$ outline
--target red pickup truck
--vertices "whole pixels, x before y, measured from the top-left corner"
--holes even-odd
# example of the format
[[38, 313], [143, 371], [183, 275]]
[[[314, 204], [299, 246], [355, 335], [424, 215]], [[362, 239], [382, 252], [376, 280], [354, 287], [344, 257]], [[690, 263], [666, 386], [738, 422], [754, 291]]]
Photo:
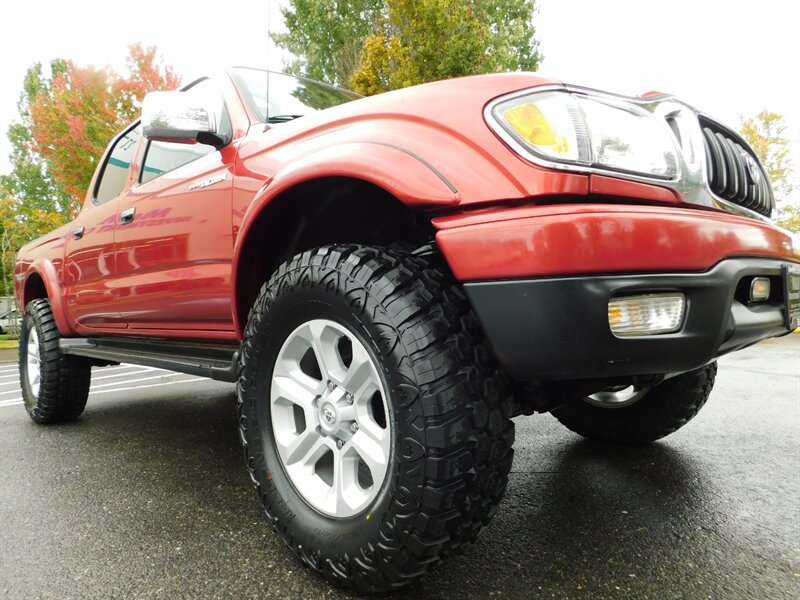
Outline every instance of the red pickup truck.
[[770, 222], [775, 200], [765, 171], [744, 139], [716, 120], [670, 95], [623, 97], [524, 74], [487, 75], [439, 82], [367, 98], [308, 80], [237, 67], [215, 79], [202, 79], [180, 91], [148, 94], [140, 120], [117, 135], [100, 161], [81, 212], [73, 222], [21, 248], [15, 272], [16, 298], [24, 317], [20, 343], [20, 369], [26, 410], [37, 424], [75, 419], [86, 405], [92, 367], [127, 361], [237, 382], [239, 429], [251, 478], [274, 530], [305, 563], [334, 583], [364, 591], [390, 590], [407, 583], [472, 542], [494, 514], [504, 494], [512, 461], [513, 416], [547, 411], [581, 436], [621, 443], [653, 442], [685, 425], [703, 407], [714, 384], [717, 357], [800, 326], [800, 250], [796, 239]]

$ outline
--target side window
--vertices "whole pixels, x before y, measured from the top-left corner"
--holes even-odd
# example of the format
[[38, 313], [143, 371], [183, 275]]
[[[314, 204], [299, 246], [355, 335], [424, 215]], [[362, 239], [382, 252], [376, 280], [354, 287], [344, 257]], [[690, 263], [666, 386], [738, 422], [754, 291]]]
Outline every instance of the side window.
[[104, 203], [117, 197], [122, 193], [128, 178], [131, 164], [137, 144], [141, 138], [141, 126], [137, 125], [118, 138], [109, 154], [98, 182], [95, 189], [95, 203]]
[[[149, 141], [139, 179], [140, 183], [144, 184], [162, 175], [187, 164], [214, 151], [214, 146], [200, 143], [186, 144], [157, 141]], [[182, 93], [191, 94], [200, 94], [204, 99], [204, 105], [209, 107], [216, 112], [217, 123], [220, 130], [231, 127], [221, 92], [212, 80], [204, 80]]]
[[146, 183], [158, 177], [193, 161], [213, 151], [215, 147], [204, 144], [184, 144], [156, 141], [151, 141], [148, 146], [140, 176], [140, 183]]

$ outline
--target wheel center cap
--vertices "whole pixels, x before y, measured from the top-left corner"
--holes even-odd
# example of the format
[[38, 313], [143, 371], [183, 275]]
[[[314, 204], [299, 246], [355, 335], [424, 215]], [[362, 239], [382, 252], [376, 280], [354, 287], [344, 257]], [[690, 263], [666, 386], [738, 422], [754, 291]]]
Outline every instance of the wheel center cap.
[[335, 406], [331, 402], [326, 402], [321, 405], [319, 412], [320, 418], [320, 423], [328, 427], [334, 426], [338, 419], [338, 412]]

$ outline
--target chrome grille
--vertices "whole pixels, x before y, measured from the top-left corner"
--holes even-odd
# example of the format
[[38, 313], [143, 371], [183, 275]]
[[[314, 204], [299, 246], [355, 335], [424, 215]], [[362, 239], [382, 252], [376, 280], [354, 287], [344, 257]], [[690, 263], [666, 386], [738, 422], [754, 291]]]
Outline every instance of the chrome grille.
[[714, 194], [722, 199], [770, 218], [775, 205], [774, 195], [766, 173], [758, 159], [746, 143], [735, 133], [708, 118], [700, 117], [700, 125], [703, 133], [709, 186]]

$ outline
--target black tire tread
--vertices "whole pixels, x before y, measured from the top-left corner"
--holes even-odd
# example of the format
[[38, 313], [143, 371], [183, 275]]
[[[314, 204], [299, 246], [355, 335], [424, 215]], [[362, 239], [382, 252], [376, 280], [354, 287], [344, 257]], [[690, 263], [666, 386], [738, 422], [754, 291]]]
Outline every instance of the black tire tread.
[[47, 298], [32, 300], [26, 308], [23, 327], [36, 326], [39, 335], [41, 367], [41, 378], [38, 398], [33, 398], [27, 386], [26, 375], [27, 343], [27, 333], [21, 336], [19, 348], [20, 382], [27, 411], [32, 420], [39, 424], [47, 424], [64, 422], [76, 419], [84, 410], [88, 397], [91, 375], [91, 364], [85, 359], [62, 354], [59, 345], [60, 336]]
[[[251, 476], [273, 528], [306, 565], [337, 585], [366, 592], [385, 591], [405, 585], [442, 560], [463, 550], [491, 519], [505, 492], [513, 455], [514, 426], [510, 418], [509, 386], [486, 347], [482, 332], [461, 289], [444, 272], [425, 259], [396, 250], [352, 245], [338, 245], [307, 251], [282, 264], [264, 285], [249, 315], [241, 353], [238, 390], [240, 431]], [[410, 381], [419, 391], [406, 411], [418, 414], [424, 421], [425, 451], [419, 485], [410, 487], [392, 502], [394, 517], [383, 524], [380, 542], [362, 549], [358, 556], [322, 557], [312, 549], [297, 547], [289, 525], [275, 518], [268, 495], [262, 492], [248, 445], [247, 417], [243, 410], [248, 391], [247, 364], [258, 356], [253, 342], [267, 306], [285, 290], [303, 284], [306, 273], [317, 268], [347, 280], [355, 311], [372, 311], [371, 317], [388, 325], [386, 352], [396, 354]], [[399, 452], [412, 455], [419, 449], [400, 447]], [[340, 281], [330, 289], [341, 289]]]
[[717, 372], [716, 361], [701, 368], [673, 377], [650, 389], [644, 397], [630, 406], [613, 409], [600, 408], [581, 400], [569, 402], [552, 411], [552, 415], [570, 430], [582, 436], [600, 441], [632, 444], [653, 442], [675, 432], [694, 418], [706, 403], [714, 385]]

